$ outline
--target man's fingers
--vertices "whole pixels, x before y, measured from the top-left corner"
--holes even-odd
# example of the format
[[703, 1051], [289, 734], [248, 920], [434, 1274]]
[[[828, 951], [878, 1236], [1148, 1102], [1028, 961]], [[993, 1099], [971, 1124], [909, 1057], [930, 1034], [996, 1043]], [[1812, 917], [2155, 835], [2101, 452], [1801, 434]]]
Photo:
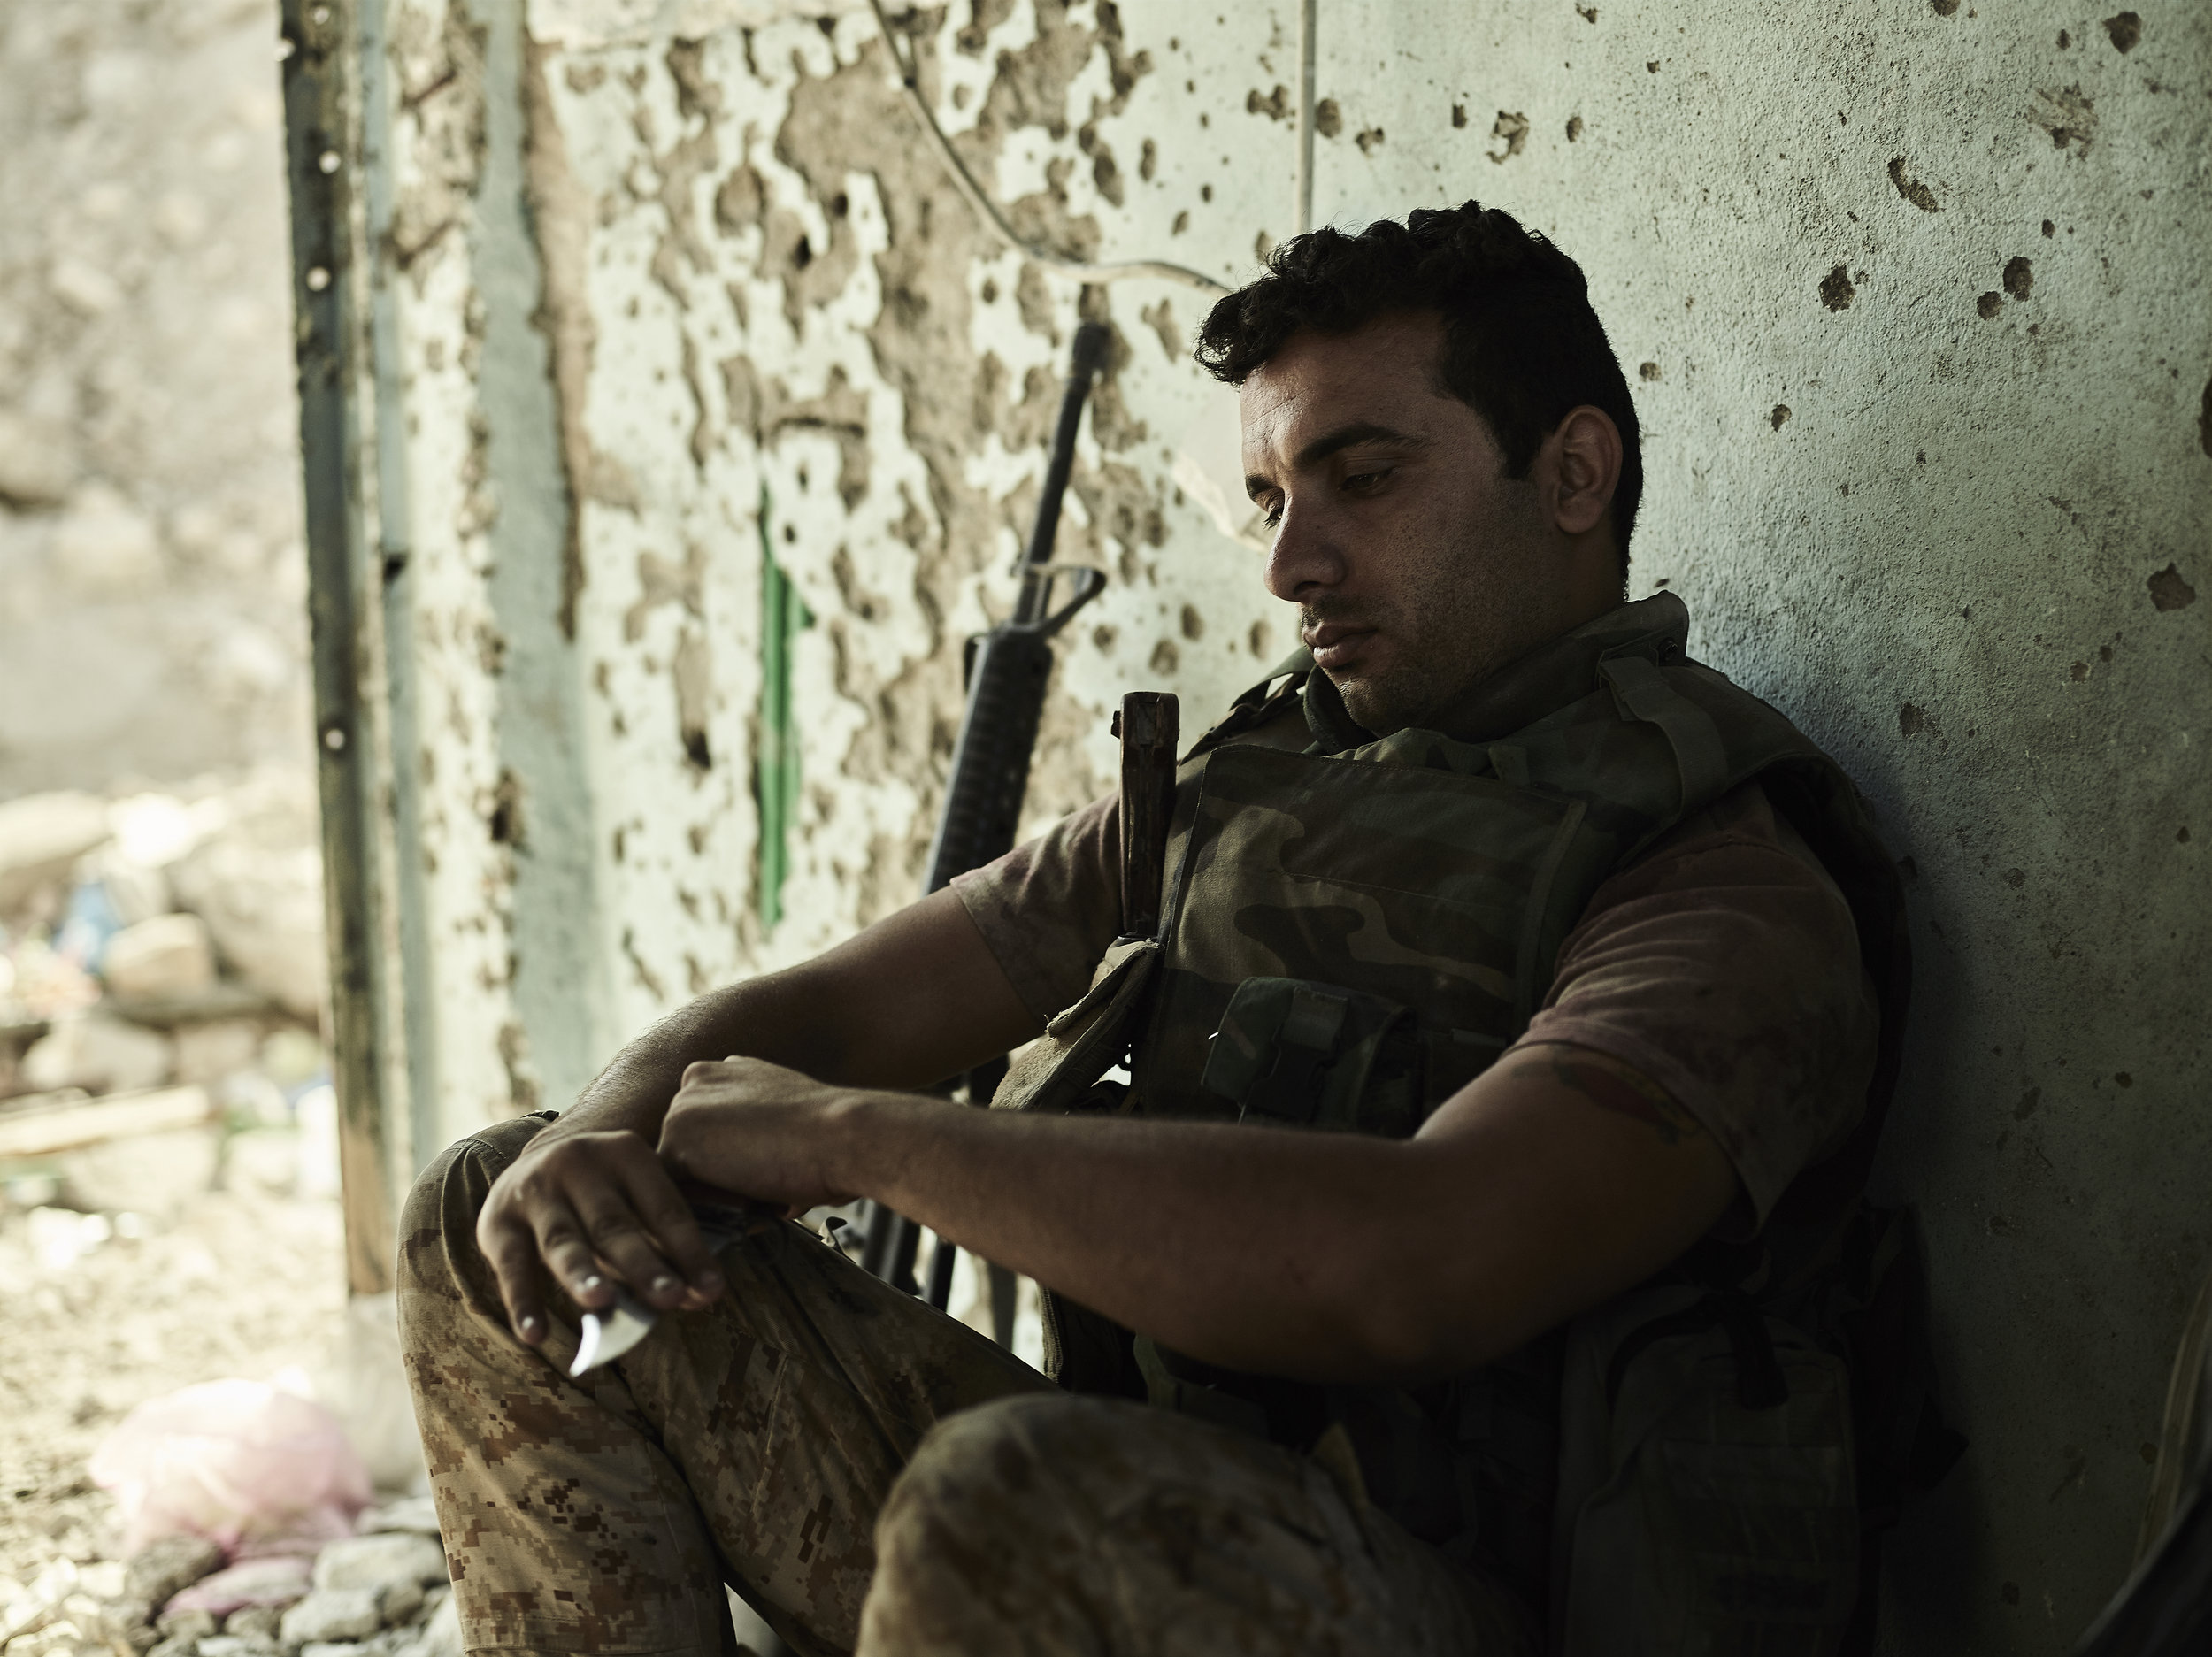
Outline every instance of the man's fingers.
[[595, 1188], [580, 1205], [580, 1217], [589, 1250], [624, 1283], [650, 1304], [667, 1310], [682, 1300], [686, 1284], [631, 1202], [630, 1182], [626, 1177], [621, 1184]]
[[541, 1345], [548, 1331], [544, 1275], [534, 1236], [526, 1229], [511, 1225], [490, 1227], [488, 1236], [480, 1235], [480, 1245], [494, 1271], [512, 1330], [526, 1345]]
[[685, 1286], [709, 1301], [720, 1293], [725, 1280], [687, 1203], [657, 1159], [625, 1167], [625, 1182], [634, 1206], [657, 1244], [661, 1254], [681, 1277], [681, 1282], [669, 1285], [671, 1294], [680, 1294]]
[[607, 1276], [579, 1217], [565, 1208], [557, 1214], [537, 1215], [537, 1249], [546, 1266], [572, 1299], [584, 1310], [604, 1310], [613, 1303], [617, 1285]]

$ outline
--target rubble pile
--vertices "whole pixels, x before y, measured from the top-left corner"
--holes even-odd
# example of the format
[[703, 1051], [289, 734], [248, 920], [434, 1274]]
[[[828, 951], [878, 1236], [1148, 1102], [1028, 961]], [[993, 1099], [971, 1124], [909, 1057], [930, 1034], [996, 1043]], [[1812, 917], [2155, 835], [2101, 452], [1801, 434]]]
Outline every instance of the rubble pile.
[[460, 1630], [434, 1515], [427, 1499], [413, 1496], [365, 1513], [355, 1535], [329, 1542], [313, 1555], [281, 1553], [246, 1558], [226, 1568], [223, 1548], [202, 1537], [178, 1535], [155, 1541], [125, 1561], [81, 1566], [60, 1560], [28, 1585], [0, 1578], [0, 1650], [8, 1657], [58, 1657], [97, 1652], [118, 1657], [461, 1657]]
[[316, 802], [311, 777], [273, 771], [227, 786], [106, 799], [75, 792], [37, 794], [0, 803], [0, 1175], [19, 1203], [27, 1190], [79, 1209], [160, 1212], [214, 1184], [227, 1160], [238, 1178], [290, 1185], [301, 1180], [295, 1131], [319, 1142], [334, 1109], [319, 1030], [327, 993]]

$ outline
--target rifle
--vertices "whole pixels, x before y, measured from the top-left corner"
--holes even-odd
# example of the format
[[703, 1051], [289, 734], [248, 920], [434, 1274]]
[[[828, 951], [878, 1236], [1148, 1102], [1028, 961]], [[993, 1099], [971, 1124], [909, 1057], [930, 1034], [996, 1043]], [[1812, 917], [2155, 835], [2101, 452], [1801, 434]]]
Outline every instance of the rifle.
[[[967, 700], [940, 821], [931, 847], [923, 896], [944, 887], [957, 875], [992, 862], [1012, 848], [1054, 656], [1050, 641], [1105, 587], [1105, 576], [1095, 569], [1055, 564], [1052, 555], [1084, 407], [1111, 341], [1110, 329], [1087, 322], [1079, 326], [1034, 525], [1022, 563], [1019, 595], [1012, 618], [967, 642], [964, 665]], [[918, 1291], [913, 1274], [920, 1227], [879, 1204], [870, 1205], [862, 1262], [865, 1269], [910, 1293]], [[995, 1266], [990, 1269], [995, 1327], [1002, 1345], [1011, 1340], [1013, 1275]], [[926, 1299], [941, 1310], [948, 1304], [956, 1250], [941, 1241], [931, 1262]], [[964, 1082], [969, 1102], [986, 1105], [1006, 1070], [1002, 1056], [967, 1073]], [[1064, 575], [1074, 583], [1071, 596], [1054, 609], [1054, 586]]]

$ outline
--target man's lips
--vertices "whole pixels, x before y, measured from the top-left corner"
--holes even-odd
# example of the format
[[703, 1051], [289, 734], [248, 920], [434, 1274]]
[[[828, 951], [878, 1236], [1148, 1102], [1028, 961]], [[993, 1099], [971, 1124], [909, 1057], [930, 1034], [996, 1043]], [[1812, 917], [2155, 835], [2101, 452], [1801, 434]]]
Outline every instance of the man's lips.
[[1304, 641], [1313, 656], [1317, 665], [1325, 671], [1338, 669], [1350, 664], [1375, 633], [1375, 629], [1340, 623], [1329, 623], [1305, 632]]

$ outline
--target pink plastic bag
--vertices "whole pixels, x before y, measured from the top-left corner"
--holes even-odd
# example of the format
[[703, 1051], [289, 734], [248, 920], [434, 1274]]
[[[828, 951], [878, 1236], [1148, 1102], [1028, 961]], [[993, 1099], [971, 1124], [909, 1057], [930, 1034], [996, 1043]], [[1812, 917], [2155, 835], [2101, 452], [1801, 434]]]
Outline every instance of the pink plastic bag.
[[93, 1454], [89, 1469], [96, 1483], [115, 1494], [126, 1530], [125, 1550], [134, 1553], [157, 1538], [177, 1533], [200, 1534], [216, 1542], [231, 1556], [314, 1551], [322, 1543], [352, 1534], [354, 1518], [372, 1500], [369, 1476], [338, 1420], [324, 1407], [259, 1383], [233, 1379], [190, 1386], [142, 1404], [130, 1413]]

